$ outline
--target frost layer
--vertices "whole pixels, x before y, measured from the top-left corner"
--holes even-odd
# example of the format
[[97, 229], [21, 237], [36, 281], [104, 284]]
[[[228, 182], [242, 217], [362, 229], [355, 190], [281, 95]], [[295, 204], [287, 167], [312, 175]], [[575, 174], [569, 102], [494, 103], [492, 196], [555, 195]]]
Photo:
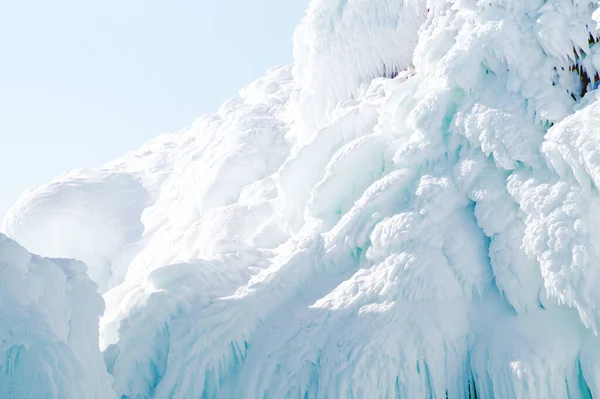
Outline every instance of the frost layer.
[[67, 259], [47, 259], [31, 254], [15, 242], [0, 233], [0, 355], [0, 397], [10, 399], [32, 399], [37, 398], [73, 399], [88, 398], [107, 399], [115, 397], [111, 387], [111, 381], [97, 345], [98, 337], [98, 320], [104, 309], [104, 304], [95, 284], [87, 276], [85, 263]]
[[501, 0], [467, 1], [314, 0], [295, 36], [295, 67], [272, 69], [212, 115], [201, 118], [188, 129], [165, 135], [97, 171], [79, 171], [25, 194], [6, 218], [1, 230], [41, 252], [84, 258], [104, 291], [107, 309], [101, 323], [100, 344], [118, 396], [125, 398], [584, 398], [600, 395], [599, 290], [599, 252], [600, 104], [597, 100], [598, 71], [596, 2], [582, 0], [524, 1]]

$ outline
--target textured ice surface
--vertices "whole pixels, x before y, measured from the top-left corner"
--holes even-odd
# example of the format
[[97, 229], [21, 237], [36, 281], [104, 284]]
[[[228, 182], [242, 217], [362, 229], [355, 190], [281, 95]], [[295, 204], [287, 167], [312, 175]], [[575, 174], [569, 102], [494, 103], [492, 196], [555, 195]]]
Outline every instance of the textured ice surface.
[[595, 1], [441, 0], [313, 0], [294, 38], [295, 66], [272, 69], [222, 106], [217, 114], [203, 117], [187, 129], [163, 136], [99, 170], [74, 172], [24, 194], [3, 223], [2, 231], [43, 255], [81, 258], [90, 265], [90, 274], [105, 293], [106, 311], [101, 321], [100, 343], [115, 393], [123, 398], [580, 398], [600, 396], [600, 342], [597, 337], [600, 318], [600, 227], [600, 104], [598, 100], [597, 5]]
[[80, 399], [84, 398], [107, 399], [115, 397], [109, 376], [97, 345], [98, 337], [98, 321], [105, 305], [95, 285], [86, 274], [86, 265], [78, 261], [66, 259], [48, 259], [31, 254], [15, 242], [0, 233], [0, 397], [9, 399], [16, 398]]

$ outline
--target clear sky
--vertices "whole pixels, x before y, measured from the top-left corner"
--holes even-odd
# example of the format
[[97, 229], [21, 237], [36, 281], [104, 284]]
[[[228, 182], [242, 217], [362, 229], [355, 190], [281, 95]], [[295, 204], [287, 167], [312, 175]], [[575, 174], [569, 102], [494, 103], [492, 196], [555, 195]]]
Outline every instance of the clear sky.
[[162, 132], [176, 130], [189, 125], [202, 114], [215, 111], [220, 104], [271, 66], [292, 63], [292, 34], [308, 4], [306, 0], [0, 0], [0, 220], [25, 188], [43, 183], [64, 172], [76, 168], [96, 167], [133, 149]]

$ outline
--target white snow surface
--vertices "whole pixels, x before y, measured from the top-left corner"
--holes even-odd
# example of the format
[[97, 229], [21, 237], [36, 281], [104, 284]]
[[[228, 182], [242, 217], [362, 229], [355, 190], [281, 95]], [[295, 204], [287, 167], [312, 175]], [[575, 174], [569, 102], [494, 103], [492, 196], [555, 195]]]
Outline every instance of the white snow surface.
[[[294, 37], [295, 66], [274, 68], [223, 105], [216, 114], [202, 117], [187, 129], [162, 136], [98, 170], [72, 172], [24, 194], [11, 209], [0, 230], [40, 255], [82, 259], [105, 296], [106, 310], [100, 322], [100, 348], [118, 398], [600, 398], [600, 211], [600, 104], [596, 78], [600, 63], [597, 1], [585, 0], [313, 0]], [[99, 371], [85, 389], [104, 386], [105, 376]]]

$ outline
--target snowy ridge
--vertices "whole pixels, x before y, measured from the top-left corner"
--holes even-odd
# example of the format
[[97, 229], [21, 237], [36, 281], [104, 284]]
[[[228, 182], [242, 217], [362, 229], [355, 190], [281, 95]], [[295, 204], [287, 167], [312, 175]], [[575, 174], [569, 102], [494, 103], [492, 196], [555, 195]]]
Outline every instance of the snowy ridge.
[[90, 273], [105, 293], [106, 311], [101, 321], [100, 344], [116, 395], [127, 398], [585, 398], [600, 396], [599, 283], [600, 222], [598, 213], [600, 104], [597, 100], [600, 60], [597, 50], [597, 2], [584, 0], [520, 1], [314, 0], [294, 38], [295, 66], [272, 69], [223, 105], [217, 114], [201, 118], [188, 129], [165, 135], [97, 171], [78, 171], [26, 193], [12, 209], [0, 230], [43, 255], [81, 258], [90, 264]]

